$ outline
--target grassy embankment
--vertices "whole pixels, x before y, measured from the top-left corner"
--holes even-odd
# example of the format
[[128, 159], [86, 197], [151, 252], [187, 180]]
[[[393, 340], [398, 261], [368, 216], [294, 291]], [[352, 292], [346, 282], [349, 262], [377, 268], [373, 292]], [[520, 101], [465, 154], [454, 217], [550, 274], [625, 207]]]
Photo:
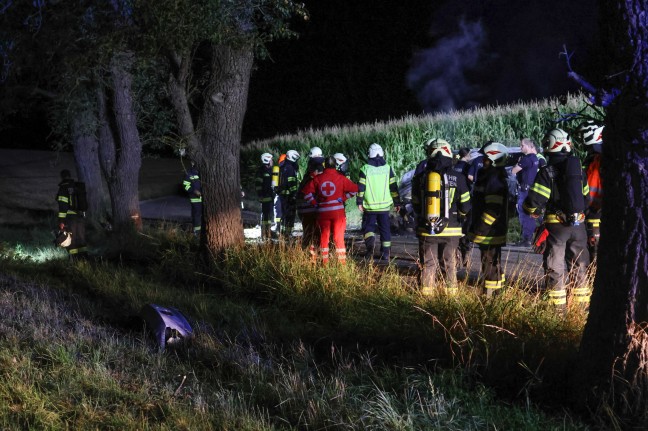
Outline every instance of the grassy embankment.
[[[415, 280], [399, 275], [394, 268], [380, 269], [351, 262], [344, 267], [313, 268], [299, 249], [251, 244], [241, 251], [232, 251], [211, 270], [196, 268], [195, 244], [174, 226], [147, 232], [110, 247], [111, 239], [96, 231], [91, 240], [109, 245], [94, 252], [97, 259], [67, 267], [64, 254], [52, 247], [47, 229], [3, 230], [0, 258], [0, 429], [328, 429], [587, 429], [586, 425], [562, 409], [569, 405], [569, 384], [585, 314], [574, 308], [562, 319], [519, 277], [501, 296], [491, 300], [482, 299], [472, 284], [463, 281], [458, 297], [422, 296], [415, 290]], [[159, 354], [140, 326], [131, 319], [143, 305], [150, 302], [179, 307], [192, 321], [197, 338], [187, 347]]]

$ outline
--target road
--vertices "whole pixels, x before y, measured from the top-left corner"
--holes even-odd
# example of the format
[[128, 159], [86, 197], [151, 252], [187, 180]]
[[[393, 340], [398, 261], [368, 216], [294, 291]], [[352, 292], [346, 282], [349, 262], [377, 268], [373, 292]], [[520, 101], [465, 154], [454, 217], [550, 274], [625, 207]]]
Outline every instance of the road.
[[[502, 251], [502, 260], [507, 280], [524, 280], [525, 285], [535, 285], [540, 282], [543, 276], [541, 255], [535, 254], [528, 248], [505, 246]], [[168, 222], [185, 224], [190, 225], [190, 205], [187, 198], [177, 195], [142, 201], [140, 207], [143, 219], [150, 222]], [[406, 235], [393, 235], [392, 240], [392, 263], [404, 274], [414, 275], [417, 271], [418, 245], [417, 238], [412, 234]], [[470, 266], [459, 270], [459, 278], [477, 279], [480, 272], [480, 253], [478, 247], [473, 247], [468, 260]], [[259, 213], [243, 210], [242, 215], [246, 227], [245, 234], [248, 239], [260, 238]], [[364, 255], [365, 249], [361, 234], [356, 230], [348, 230], [346, 238], [350, 256]], [[301, 235], [301, 226], [298, 222], [295, 227], [295, 235]]]

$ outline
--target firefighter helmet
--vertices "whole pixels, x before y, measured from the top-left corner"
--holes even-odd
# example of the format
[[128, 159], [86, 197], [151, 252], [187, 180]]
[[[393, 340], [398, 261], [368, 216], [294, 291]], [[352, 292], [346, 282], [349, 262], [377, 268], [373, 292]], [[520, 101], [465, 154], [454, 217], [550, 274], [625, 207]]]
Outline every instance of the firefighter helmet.
[[372, 143], [369, 148], [368, 152], [368, 156], [369, 158], [380, 157], [384, 157], [384, 153], [382, 148], [379, 144], [375, 143]]
[[604, 128], [604, 126], [598, 124], [591, 120], [588, 120], [580, 125], [577, 130], [584, 145], [589, 146], [589, 145], [602, 144], [603, 142], [602, 135]]
[[571, 139], [568, 133], [561, 129], [557, 128], [548, 132], [544, 137], [542, 143], [545, 152], [550, 153], [564, 153], [572, 151], [572, 144]]
[[506, 161], [508, 157], [508, 148], [504, 145], [498, 142], [490, 141], [482, 147], [480, 151], [485, 157], [491, 161], [493, 166], [498, 167], [505, 166]]
[[453, 157], [451, 145], [447, 141], [443, 139], [434, 138], [429, 140], [425, 143], [425, 146], [428, 157], [432, 158], [438, 154], [445, 157], [451, 158]]
[[261, 156], [261, 162], [265, 165], [270, 165], [272, 162], [273, 158], [272, 154], [268, 153], [263, 153]]
[[343, 164], [347, 161], [347, 158], [341, 153], [336, 153], [332, 156], [335, 158], [336, 162], [336, 166], [339, 166]]
[[69, 231], [61, 230], [56, 233], [55, 240], [55, 245], [61, 247], [66, 248], [70, 246], [72, 241], [72, 235]]
[[288, 153], [287, 151], [286, 155], [287, 160], [294, 162], [298, 160], [300, 158], [300, 154], [295, 150], [288, 150]]
[[309, 157], [312, 158], [319, 157], [323, 157], [323, 155], [322, 150], [318, 147], [314, 147], [310, 149]]

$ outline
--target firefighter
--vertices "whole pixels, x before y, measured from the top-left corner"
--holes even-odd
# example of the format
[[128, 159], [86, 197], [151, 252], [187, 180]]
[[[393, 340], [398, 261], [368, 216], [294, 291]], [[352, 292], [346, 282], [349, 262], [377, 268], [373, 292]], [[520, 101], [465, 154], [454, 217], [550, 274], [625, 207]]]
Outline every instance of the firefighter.
[[335, 158], [336, 164], [336, 170], [344, 175], [348, 178], [350, 178], [350, 173], [348, 160], [344, 154], [340, 153], [336, 153], [332, 156]]
[[185, 172], [185, 176], [183, 182], [183, 187], [189, 198], [191, 206], [191, 216], [194, 236], [199, 237], [202, 227], [202, 193], [200, 176], [193, 160], [191, 160], [189, 169]]
[[[469, 264], [468, 259], [472, 246], [467, 235], [470, 223], [470, 212], [468, 212], [463, 219], [462, 230], [463, 236], [459, 239], [458, 256], [460, 266], [468, 268]], [[469, 148], [461, 148], [458, 153], [459, 160], [455, 164], [453, 168], [457, 173], [464, 176], [466, 183], [470, 189], [468, 178], [468, 173], [471, 167], [470, 161], [471, 157], [471, 153]]]
[[358, 191], [358, 186], [341, 173], [336, 170], [336, 159], [330, 155], [325, 162], [325, 169], [321, 174], [314, 177], [304, 188], [305, 200], [309, 201], [311, 205], [317, 208], [317, 222], [320, 233], [320, 249], [323, 265], [329, 264], [329, 245], [332, 232], [338, 263], [346, 264], [346, 248], [344, 240], [344, 235], [346, 227], [345, 201], [355, 195]]
[[269, 153], [263, 153], [260, 158], [261, 160], [261, 166], [258, 168], [255, 180], [255, 187], [259, 202], [261, 203], [261, 240], [267, 240], [272, 238], [272, 231], [271, 231], [274, 215], [274, 199], [275, 193], [272, 186], [272, 178], [273, 156]]
[[282, 209], [279, 191], [280, 175], [281, 170], [285, 163], [287, 157], [286, 153], [283, 153], [279, 156], [277, 164], [272, 166], [272, 186], [275, 193], [274, 204], [274, 222], [271, 229], [279, 235], [281, 228], [282, 213]]
[[58, 185], [58, 189], [56, 199], [58, 206], [58, 227], [60, 232], [69, 232], [71, 235], [71, 243], [66, 248], [71, 261], [81, 258], [85, 258], [87, 254], [87, 250], [85, 236], [85, 217], [86, 201], [85, 190], [73, 179], [69, 170], [65, 169], [60, 172], [61, 181]]
[[388, 262], [390, 258], [391, 244], [391, 237], [389, 213], [393, 204], [397, 213], [400, 208], [400, 198], [396, 178], [392, 169], [385, 161], [382, 147], [376, 143], [372, 143], [368, 150], [368, 163], [362, 166], [359, 176], [359, 190], [356, 201], [359, 209], [363, 215], [362, 228], [366, 250], [365, 259], [372, 259], [374, 254], [375, 236], [376, 227], [378, 228], [381, 238], [381, 261]]
[[412, 204], [417, 215], [417, 234], [419, 246], [419, 262], [420, 266], [419, 285], [423, 294], [432, 294], [437, 284], [437, 275], [440, 274], [446, 278], [445, 291], [450, 294], [457, 293], [456, 255], [462, 233], [462, 222], [470, 208], [470, 195], [465, 176], [453, 170], [453, 157], [451, 145], [443, 139], [430, 139], [425, 145], [427, 156], [426, 164], [419, 164], [420, 169], [415, 172], [412, 182]]
[[566, 265], [574, 271], [574, 287], [572, 291], [574, 302], [586, 308], [589, 303], [590, 293], [585, 284], [586, 273], [589, 262], [589, 256], [587, 252], [587, 235], [584, 220], [584, 214], [589, 198], [588, 184], [584, 179], [580, 161], [572, 152], [572, 143], [568, 134], [563, 129], [553, 129], [547, 133], [543, 139], [543, 147], [548, 158], [546, 166], [540, 169], [524, 203], [523, 208], [526, 213], [538, 217], [544, 212], [544, 225], [548, 232], [543, 258], [543, 266], [546, 278], [545, 289], [550, 300], [560, 312], [565, 312], [567, 303], [566, 280]]
[[471, 224], [468, 235], [471, 241], [479, 246], [481, 256], [482, 272], [484, 279], [484, 292], [488, 298], [501, 292], [505, 278], [501, 262], [501, 249], [506, 243], [506, 239], [508, 220], [508, 191], [507, 174], [505, 166], [508, 155], [508, 148], [501, 143], [490, 141], [481, 148], [480, 152], [483, 156], [483, 164], [473, 188]]
[[580, 135], [581, 139], [587, 150], [587, 156], [584, 162], [584, 168], [586, 173], [589, 190], [590, 201], [585, 213], [586, 217], [585, 221], [588, 238], [588, 249], [590, 257], [590, 262], [594, 262], [596, 258], [600, 234], [601, 202], [602, 204], [603, 191], [600, 173], [601, 158], [603, 142], [602, 135], [604, 127], [590, 120], [580, 125], [578, 131]]
[[291, 238], [296, 216], [296, 195], [299, 184], [299, 167], [297, 163], [301, 155], [295, 150], [289, 150], [286, 154], [286, 158], [280, 170], [279, 177], [279, 183], [278, 192], [281, 209], [280, 235], [287, 240]]
[[324, 169], [324, 160], [320, 147], [313, 147], [309, 153], [309, 157], [305, 174], [298, 188], [296, 205], [298, 214], [302, 224], [302, 242], [301, 240], [302, 250], [308, 248], [312, 260], [315, 261], [316, 255], [315, 238], [317, 227], [317, 208], [313, 207], [310, 203], [304, 199], [304, 189], [308, 183], [312, 181], [314, 177], [322, 173]]

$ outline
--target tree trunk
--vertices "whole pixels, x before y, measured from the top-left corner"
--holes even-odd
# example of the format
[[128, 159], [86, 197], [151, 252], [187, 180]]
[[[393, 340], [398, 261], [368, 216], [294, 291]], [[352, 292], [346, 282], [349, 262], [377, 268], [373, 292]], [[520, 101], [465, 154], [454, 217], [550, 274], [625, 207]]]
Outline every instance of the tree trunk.
[[133, 62], [133, 54], [123, 53], [115, 55], [111, 63], [110, 70], [113, 86], [112, 99], [106, 97], [105, 88], [98, 89], [100, 152], [102, 169], [107, 182], [111, 201], [113, 225], [117, 232], [127, 232], [134, 228], [140, 231], [142, 227], [139, 203], [139, 173], [141, 166], [141, 153], [142, 148], [136, 124], [136, 116], [133, 108], [132, 93], [132, 77], [129, 69]]
[[625, 427], [648, 426], [648, 294], [648, 138], [648, 8], [646, 2], [637, 0], [618, 2], [603, 0], [600, 15], [605, 17], [611, 31], [609, 41], [615, 45], [608, 49], [619, 56], [620, 62], [611, 62], [621, 70], [625, 67], [628, 74], [619, 94], [606, 111], [602, 166], [602, 177], [604, 194], [598, 264], [589, 314], [581, 343], [578, 388], [581, 400], [586, 402], [588, 407], [606, 415], [612, 411]]
[[241, 194], [240, 183], [240, 146], [242, 125], [246, 109], [250, 75], [253, 62], [253, 53], [251, 47], [235, 48], [224, 46], [213, 46], [210, 81], [205, 96], [205, 101], [198, 128], [200, 145], [196, 152], [197, 165], [201, 175], [203, 190], [203, 219], [204, 230], [202, 246], [204, 257], [213, 259], [219, 257], [226, 248], [242, 246], [244, 241], [240, 205]]
[[171, 103], [175, 112], [180, 136], [183, 144], [189, 149], [190, 154], [194, 153], [199, 144], [197, 137], [195, 133], [194, 124], [189, 107], [187, 92], [187, 88], [191, 65], [191, 58], [188, 52], [182, 55], [175, 52], [171, 52], [167, 55], [171, 71], [169, 75], [168, 85]]
[[100, 221], [104, 216], [106, 211], [107, 201], [107, 196], [103, 184], [99, 162], [99, 142], [93, 130], [89, 130], [95, 123], [95, 113], [88, 109], [79, 113], [72, 121], [72, 143], [78, 177], [79, 181], [85, 182], [86, 186], [88, 209], [86, 213], [87, 218], [94, 221]]

